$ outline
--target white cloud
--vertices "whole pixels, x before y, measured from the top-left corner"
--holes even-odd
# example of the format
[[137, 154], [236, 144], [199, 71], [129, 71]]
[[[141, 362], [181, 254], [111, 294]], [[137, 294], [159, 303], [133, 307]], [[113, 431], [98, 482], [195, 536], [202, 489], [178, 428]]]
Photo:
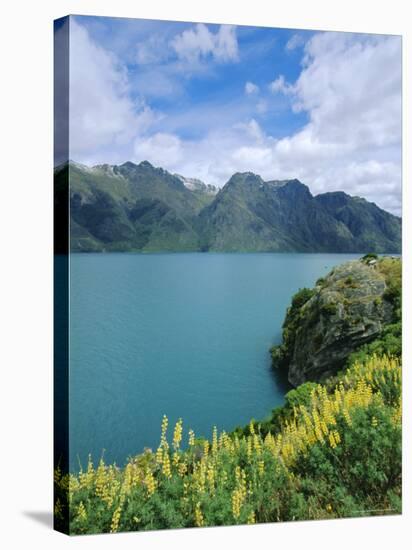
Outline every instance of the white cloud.
[[[291, 136], [275, 139], [265, 133], [255, 120], [212, 131], [199, 141], [181, 140], [179, 144], [180, 161], [176, 155], [171, 166], [174, 170], [189, 176], [198, 176], [211, 183], [222, 185], [235, 172], [241, 170], [258, 172], [266, 179], [298, 178], [309, 186], [314, 194], [332, 190], [341, 190], [364, 197], [395, 213], [400, 214], [401, 186], [400, 150], [401, 136], [401, 88], [400, 41], [397, 37], [346, 35], [339, 33], [315, 34], [306, 45], [303, 69], [297, 81], [290, 85], [282, 76], [276, 80], [275, 91], [286, 91], [294, 109], [306, 112], [309, 121], [302, 129]], [[160, 156], [156, 159], [159, 165], [165, 165]]]
[[296, 96], [295, 107], [310, 113], [311, 128], [315, 136], [322, 142], [342, 143], [354, 149], [361, 147], [382, 147], [393, 144], [399, 144], [401, 137], [401, 40], [397, 37], [354, 35], [343, 33], [323, 33], [314, 36], [308, 43], [305, 49], [304, 69], [294, 87]]
[[239, 123], [233, 126], [233, 130], [240, 130], [241, 132], [245, 132], [247, 136], [252, 138], [256, 142], [264, 143], [262, 142], [267, 139], [260, 126], [256, 120], [252, 118], [249, 122], [245, 123]]
[[167, 58], [168, 54], [168, 50], [163, 37], [157, 34], [153, 34], [145, 40], [137, 43], [136, 48], [136, 63], [140, 65], [147, 65], [157, 63], [163, 61]]
[[304, 45], [305, 41], [302, 35], [295, 33], [291, 37], [286, 44], [285, 48], [287, 51], [291, 51]]
[[145, 138], [140, 137], [135, 140], [134, 147], [134, 153], [136, 157], [143, 160], [147, 160], [152, 163], [159, 166], [171, 168], [178, 165], [181, 162], [183, 154], [182, 142], [178, 136], [171, 134], [159, 132], [149, 137]]
[[200, 23], [192, 28], [185, 30], [180, 34], [175, 36], [171, 42], [171, 46], [175, 51], [178, 57], [189, 62], [195, 62], [211, 56], [218, 62], [238, 61], [238, 46], [235, 27], [231, 25], [221, 25], [216, 33], [212, 33], [205, 24]]
[[257, 94], [259, 91], [259, 86], [258, 86], [252, 82], [248, 81], [247, 81], [245, 85], [245, 93], [248, 95]]
[[276, 79], [269, 84], [269, 88], [271, 92], [276, 93], [281, 93], [285, 95], [288, 95], [294, 92], [292, 85], [286, 81], [284, 75], [279, 75]]
[[316, 193], [332, 188], [363, 196], [400, 214], [401, 196], [401, 178], [400, 163], [401, 139], [401, 38], [369, 35], [352, 35], [344, 33], [318, 33], [306, 44], [303, 71], [293, 86], [293, 104], [295, 111], [305, 111], [309, 117], [309, 122], [299, 133], [276, 142], [275, 155], [283, 168], [287, 168], [293, 158], [305, 166], [299, 170]]
[[131, 141], [136, 134], [144, 133], [159, 119], [159, 115], [152, 110], [144, 101], [134, 102], [130, 98], [128, 77], [126, 70], [115, 57], [92, 41], [87, 31], [72, 18], [70, 24], [70, 154], [71, 158], [93, 159], [96, 153], [108, 150], [111, 158], [116, 157], [116, 151]]
[[267, 101], [262, 99], [263, 100], [258, 101], [258, 102], [256, 105], [256, 110], [259, 114], [263, 114], [267, 112], [269, 108], [268, 103]]
[[[401, 204], [401, 43], [399, 38], [367, 35], [352, 35], [340, 33], [320, 33], [313, 36], [306, 45], [302, 72], [296, 82], [289, 84], [281, 74], [270, 86], [271, 92], [287, 94], [294, 112], [305, 112], [309, 121], [299, 132], [278, 140], [272, 140], [270, 159], [267, 154], [267, 143], [260, 138], [262, 153], [261, 159], [267, 159], [267, 165], [261, 168], [263, 177], [297, 177], [309, 185], [314, 193], [340, 189], [352, 194], [362, 196], [400, 215]], [[256, 151], [251, 152], [251, 168], [257, 157]]]
[[255, 120], [251, 120], [245, 123], [238, 123], [225, 128], [219, 128], [209, 131], [201, 140], [183, 140], [175, 134], [159, 134], [145, 138], [138, 138], [135, 143], [135, 163], [147, 159], [155, 165], [164, 167], [170, 171], [200, 178], [209, 183], [221, 185], [235, 172], [241, 170], [258, 170], [264, 167], [264, 157], [270, 154], [270, 148], [267, 152], [269, 140]]

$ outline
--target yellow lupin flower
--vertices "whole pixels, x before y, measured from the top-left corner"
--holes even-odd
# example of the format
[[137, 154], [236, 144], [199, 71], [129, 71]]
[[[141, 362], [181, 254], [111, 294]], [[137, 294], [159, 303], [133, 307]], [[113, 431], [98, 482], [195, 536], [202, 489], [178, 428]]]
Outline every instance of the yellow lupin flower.
[[57, 498], [54, 507], [54, 516], [58, 518], [62, 518], [63, 516], [63, 507], [61, 503], [59, 498]]
[[204, 524], [204, 518], [202, 513], [201, 508], [200, 502], [197, 502], [195, 509], [195, 523], [197, 527], [202, 527]]
[[168, 424], [168, 419], [166, 415], [163, 415], [162, 422], [162, 439], [166, 437], [166, 435]]
[[81, 521], [83, 522], [87, 520], [87, 514], [86, 509], [84, 505], [83, 501], [81, 501], [77, 509], [77, 518]]
[[148, 469], [146, 472], [145, 479], [145, 483], [147, 491], [149, 498], [156, 491], [157, 483], [154, 477], [152, 472]]
[[176, 423], [173, 436], [173, 446], [176, 452], [179, 449], [180, 443], [182, 439], [183, 426], [183, 422], [181, 418], [176, 422]]
[[346, 408], [343, 410], [343, 414], [346, 422], [348, 426], [352, 426], [352, 421], [348, 410]]
[[213, 464], [209, 464], [207, 471], [207, 478], [210, 492], [213, 494], [215, 490], [215, 472]]
[[237, 488], [233, 491], [232, 496], [232, 513], [235, 519], [238, 519], [240, 515], [242, 506], [244, 499], [243, 492], [241, 488]]
[[112, 505], [113, 499], [109, 486], [109, 478], [108, 471], [105, 465], [102, 457], [96, 472], [95, 489], [96, 495], [110, 507]]
[[161, 434], [160, 447], [164, 448], [168, 448], [167, 436], [168, 420], [167, 416], [163, 415], [161, 430]]
[[253, 438], [249, 437], [247, 439], [247, 456], [249, 461], [251, 460], [252, 454], [252, 449], [253, 451], [252, 444], [252, 439]]
[[124, 472], [124, 478], [122, 488], [122, 494], [128, 494], [130, 491], [132, 485], [133, 479], [133, 467], [131, 463], [129, 462], [126, 466]]
[[255, 512], [253, 510], [249, 515], [247, 520], [247, 524], [252, 525], [250, 524], [255, 524], [256, 522]]
[[258, 455], [260, 455], [261, 451], [261, 442], [259, 437], [256, 433], [254, 434], [253, 435], [253, 445], [255, 450]]
[[159, 446], [156, 452], [156, 462], [160, 465], [162, 465], [163, 461], [163, 450], [162, 446]]
[[218, 444], [217, 427], [215, 426], [213, 427], [212, 440], [212, 455], [215, 457], [218, 451]]
[[117, 532], [117, 531], [119, 527], [121, 515], [121, 505], [119, 505], [115, 510], [112, 517], [110, 532], [113, 533]]
[[169, 452], [166, 450], [165, 449], [163, 456], [162, 471], [165, 476], [166, 477], [170, 479], [171, 477], [171, 467], [170, 463]]

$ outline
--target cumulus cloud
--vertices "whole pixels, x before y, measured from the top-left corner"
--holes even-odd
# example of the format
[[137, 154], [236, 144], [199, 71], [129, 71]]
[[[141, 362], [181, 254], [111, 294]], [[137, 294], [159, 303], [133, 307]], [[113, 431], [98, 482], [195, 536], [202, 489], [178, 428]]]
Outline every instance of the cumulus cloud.
[[149, 65], [164, 61], [167, 59], [169, 53], [163, 37], [157, 34], [153, 34], [147, 39], [136, 44], [136, 56], [135, 60], [138, 65]]
[[304, 45], [305, 41], [302, 35], [296, 33], [291, 36], [291, 37], [286, 44], [285, 48], [287, 51], [291, 51], [296, 49]]
[[255, 84], [253, 82], [247, 81], [245, 85], [245, 92], [248, 96], [249, 95], [255, 94], [259, 92], [259, 87]]
[[342, 143], [353, 149], [369, 147], [380, 147], [401, 143], [401, 42], [399, 37], [352, 35], [344, 33], [323, 33], [314, 36], [308, 43], [305, 49], [304, 68], [295, 85], [295, 109], [306, 111], [310, 113], [312, 131], [318, 140], [323, 142]]
[[286, 81], [284, 75], [279, 75], [276, 79], [269, 84], [269, 88], [271, 92], [276, 93], [281, 93], [285, 95], [291, 94], [294, 90], [292, 85]]
[[320, 33], [313, 36], [306, 45], [302, 71], [292, 90], [292, 105], [295, 111], [305, 111], [309, 117], [309, 123], [296, 134], [278, 141], [275, 147], [275, 156], [283, 170], [288, 167], [291, 158], [295, 157], [305, 166], [298, 170], [316, 192], [327, 191], [332, 186], [367, 198], [396, 213], [400, 213], [401, 203], [401, 181], [400, 164], [401, 142], [401, 42], [399, 37], [391, 37], [368, 35], [354, 35], [343, 33]]
[[211, 55], [218, 62], [238, 61], [238, 44], [236, 36], [236, 28], [231, 25], [221, 25], [216, 33], [211, 32], [205, 24], [199, 23], [192, 28], [184, 30], [181, 34], [176, 35], [170, 43], [179, 58], [191, 62], [198, 61]]
[[86, 159], [93, 157], [97, 151], [110, 150], [111, 158], [121, 146], [130, 142], [135, 135], [147, 131], [159, 117], [144, 101], [132, 101], [129, 91], [129, 83], [126, 70], [115, 57], [92, 41], [86, 29], [72, 18], [70, 25], [70, 157]]
[[269, 144], [272, 140], [266, 136], [256, 120], [252, 119], [247, 122], [234, 124], [226, 128], [218, 128], [210, 130], [204, 137], [198, 140], [183, 140], [175, 134], [158, 134], [144, 138], [138, 138], [135, 143], [135, 162], [147, 159], [155, 165], [164, 167], [170, 171], [197, 177], [215, 185], [222, 185], [235, 171], [260, 170], [268, 167], [267, 156], [270, 152]]
[[[277, 140], [265, 133], [254, 119], [245, 124], [236, 124], [224, 130], [217, 129], [198, 141], [181, 141], [179, 145], [180, 160], [172, 159], [171, 167], [179, 172], [202, 177], [209, 182], [221, 185], [237, 170], [254, 170], [266, 179], [296, 177], [308, 184], [314, 194], [332, 190], [343, 190], [353, 195], [362, 196], [395, 213], [400, 214], [401, 186], [400, 152], [401, 134], [401, 87], [400, 40], [395, 37], [350, 35], [338, 33], [321, 33], [313, 36], [306, 45], [303, 69], [297, 81], [290, 85], [282, 76], [275, 80], [274, 91], [287, 93], [294, 111], [305, 111], [309, 121], [295, 134]], [[156, 161], [162, 166], [160, 155]]]
[[134, 147], [134, 153], [137, 158], [147, 160], [153, 164], [171, 168], [178, 166], [182, 160], [183, 154], [183, 149], [181, 140], [178, 136], [171, 134], [159, 132], [151, 136], [145, 138], [139, 137], [135, 140]]

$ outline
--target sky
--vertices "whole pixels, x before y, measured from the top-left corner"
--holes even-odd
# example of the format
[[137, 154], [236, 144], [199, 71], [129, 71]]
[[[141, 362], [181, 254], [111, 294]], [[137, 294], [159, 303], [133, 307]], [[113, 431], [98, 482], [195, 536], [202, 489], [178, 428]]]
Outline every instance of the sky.
[[70, 16], [70, 159], [89, 165], [147, 161], [171, 171], [222, 187], [234, 172], [252, 171], [267, 180], [296, 178], [308, 185], [313, 194], [338, 190], [363, 197], [396, 214], [401, 215], [401, 38], [397, 36], [296, 30], [227, 25], [81, 16]]

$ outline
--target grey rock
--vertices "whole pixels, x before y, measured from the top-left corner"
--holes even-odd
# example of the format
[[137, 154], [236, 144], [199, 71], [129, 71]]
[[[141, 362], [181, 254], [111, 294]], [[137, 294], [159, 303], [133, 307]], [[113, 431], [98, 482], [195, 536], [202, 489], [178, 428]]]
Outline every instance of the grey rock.
[[376, 262], [367, 264], [359, 260], [348, 262], [333, 269], [329, 275], [316, 287], [314, 295], [301, 308], [301, 319], [296, 334], [293, 352], [288, 372], [289, 381], [296, 386], [307, 381], [321, 381], [335, 373], [343, 367], [349, 355], [360, 346], [378, 337], [384, 325], [392, 320], [393, 306], [383, 298], [386, 287], [384, 276], [377, 270]]

